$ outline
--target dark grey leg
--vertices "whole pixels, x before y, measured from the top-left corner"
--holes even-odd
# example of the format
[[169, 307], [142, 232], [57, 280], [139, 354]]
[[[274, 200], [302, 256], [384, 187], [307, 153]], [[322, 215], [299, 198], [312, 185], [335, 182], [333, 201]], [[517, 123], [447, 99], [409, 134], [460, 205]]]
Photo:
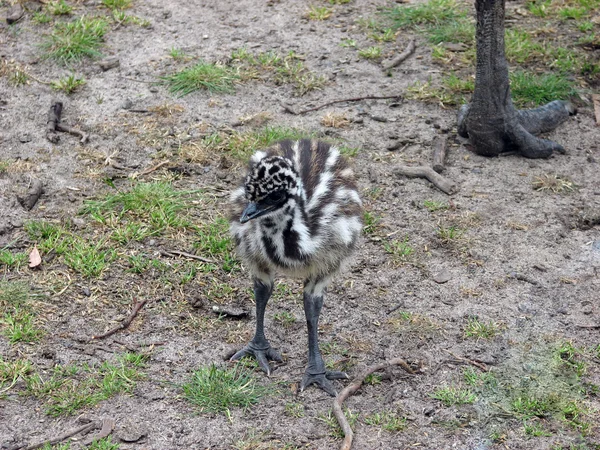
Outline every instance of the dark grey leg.
[[273, 283], [265, 284], [261, 281], [255, 278], [254, 283], [254, 290], [256, 306], [256, 328], [254, 337], [248, 345], [233, 355], [230, 360], [232, 361], [239, 360], [245, 356], [254, 356], [263, 371], [270, 375], [271, 371], [269, 361], [283, 362], [281, 356], [278, 352], [271, 348], [270, 344], [266, 338], [264, 332], [264, 317], [267, 304], [273, 289]]
[[574, 113], [575, 109], [570, 103], [563, 101], [555, 101], [536, 109], [519, 111], [514, 106], [511, 99], [508, 74], [508, 65], [505, 57], [504, 24], [505, 0], [476, 0], [477, 20], [476, 38], [477, 42], [477, 60], [475, 88], [471, 104], [460, 109], [458, 116], [458, 133], [464, 137], [469, 137], [476, 153], [486, 156], [496, 156], [501, 153], [515, 151], [528, 158], [547, 158], [554, 152], [564, 153], [563, 147], [556, 143], [535, 137], [536, 134], [552, 130]]
[[300, 389], [302, 391], [311, 384], [315, 384], [326, 392], [333, 396], [337, 395], [336, 391], [333, 385], [329, 380], [336, 379], [346, 379], [349, 377], [344, 372], [334, 371], [327, 371], [318, 346], [318, 322], [323, 302], [323, 294], [314, 295], [304, 291], [304, 307], [308, 331], [308, 365], [305, 372]]

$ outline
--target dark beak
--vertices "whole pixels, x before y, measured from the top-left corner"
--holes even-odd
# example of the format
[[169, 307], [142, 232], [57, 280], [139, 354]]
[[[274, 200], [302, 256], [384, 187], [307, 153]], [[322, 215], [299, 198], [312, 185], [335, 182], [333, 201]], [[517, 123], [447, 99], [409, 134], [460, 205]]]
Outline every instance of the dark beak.
[[243, 212], [240, 219], [240, 223], [245, 223], [255, 218], [257, 218], [265, 214], [274, 209], [272, 205], [262, 205], [255, 203], [249, 203]]

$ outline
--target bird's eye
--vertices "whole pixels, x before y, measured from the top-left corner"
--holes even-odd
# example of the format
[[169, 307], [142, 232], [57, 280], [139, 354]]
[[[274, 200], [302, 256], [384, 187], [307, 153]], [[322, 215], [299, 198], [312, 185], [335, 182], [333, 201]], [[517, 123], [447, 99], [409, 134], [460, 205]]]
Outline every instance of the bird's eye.
[[282, 191], [277, 191], [270, 194], [269, 193], [268, 199], [272, 202], [279, 202], [284, 199], [284, 195]]

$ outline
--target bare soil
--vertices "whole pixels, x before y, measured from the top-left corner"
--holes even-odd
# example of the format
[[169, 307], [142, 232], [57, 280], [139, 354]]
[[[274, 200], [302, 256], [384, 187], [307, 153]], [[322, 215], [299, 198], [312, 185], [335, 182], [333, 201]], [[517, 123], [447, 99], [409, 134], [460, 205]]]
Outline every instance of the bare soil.
[[[365, 386], [345, 404], [360, 417], [355, 425], [355, 449], [497, 449], [599, 448], [600, 444], [599, 393], [582, 394], [580, 403], [589, 409], [587, 434], [549, 416], [540, 421], [552, 436], [531, 438], [523, 432], [523, 418], [507, 412], [506, 390], [499, 389], [496, 397], [481, 392], [474, 404], [445, 406], [430, 395], [441, 386], [464, 386], [463, 369], [473, 366], [453, 354], [487, 367], [508, 385], [537, 372], [545, 353], [563, 341], [591, 350], [600, 344], [600, 228], [582, 220], [600, 210], [600, 128], [595, 125], [592, 107], [586, 106], [549, 136], [569, 150], [546, 160], [528, 160], [515, 156], [488, 159], [475, 154], [456, 136], [455, 110], [415, 101], [368, 101], [339, 104], [301, 116], [285, 112], [282, 101], [299, 109], [342, 98], [400, 94], [411, 84], [440, 76], [420, 35], [416, 52], [388, 76], [379, 63], [358, 58], [355, 49], [339, 46], [343, 39], [356, 39], [359, 48], [371, 45], [355, 20], [372, 16], [387, 2], [360, 0], [337, 6], [330, 20], [307, 21], [307, 1], [138, 1], [126, 12], [151, 21], [151, 27], [117, 26], [106, 35], [102, 53], [119, 59], [120, 67], [103, 72], [92, 59], [73, 67], [88, 81], [81, 91], [66, 97], [35, 81], [19, 87], [0, 77], [1, 159], [13, 162], [0, 177], [0, 247], [29, 252], [32, 246], [22, 225], [32, 219], [70, 223], [83, 236], [95, 236], [101, 228], [90, 216], [77, 216], [85, 200], [116, 192], [104, 181], [108, 177], [119, 191], [132, 186], [126, 175], [154, 167], [162, 160], [185, 170], [177, 178], [165, 167], [137, 178], [144, 181], [171, 179], [178, 190], [207, 189], [212, 201], [189, 213], [199, 223], [212, 220], [226, 208], [226, 193], [236, 185], [245, 167], [215, 154], [200, 162], [185, 161], [176, 151], [184, 142], [195, 142], [214, 129], [250, 130], [252, 123], [239, 127], [238, 119], [268, 111], [272, 125], [296, 127], [361, 149], [353, 158], [367, 210], [380, 219], [374, 232], [366, 234], [350, 270], [338, 277], [328, 293], [321, 319], [321, 342], [338, 349], [324, 356], [354, 376], [363, 368], [396, 357], [405, 357], [419, 372], [412, 377], [395, 367], [379, 384]], [[196, 368], [223, 360], [252, 336], [253, 319], [215, 321], [210, 308], [214, 303], [253, 309], [247, 273], [198, 273], [192, 283], [168, 285], [148, 274], [134, 275], [120, 258], [99, 278], [82, 278], [58, 259], [42, 254], [42, 270], [2, 268], [4, 280], [25, 280], [31, 288], [48, 294], [39, 312], [46, 334], [38, 344], [12, 344], [0, 336], [0, 355], [3, 359], [28, 358], [41, 373], [58, 364], [109, 361], [127, 345], [159, 341], [133, 395], [118, 395], [80, 413], [96, 418], [109, 417], [116, 421], [115, 441], [135, 427], [143, 430], [137, 443], [122, 442], [120, 449], [338, 448], [340, 441], [322, 419], [331, 409], [332, 399], [317, 388], [295, 393], [306, 362], [306, 336], [299, 281], [285, 279], [286, 294], [272, 300], [267, 313], [267, 332], [274, 347], [281, 349], [286, 359], [270, 378], [255, 374], [272, 392], [247, 411], [232, 409], [232, 416], [201, 414], [182, 398], [179, 387]], [[298, 98], [292, 85], [256, 80], [240, 84], [232, 94], [195, 93], [178, 99], [152, 81], [195, 62], [173, 60], [168, 53], [173, 47], [207, 61], [227, 61], [232, 51], [244, 46], [255, 52], [272, 51], [303, 54], [306, 67], [328, 80], [323, 87]], [[5, 449], [50, 438], [78, 425], [76, 416], [49, 417], [43, 403], [27, 395], [21, 382], [0, 399], [0, 443]], [[41, 80], [55, 80], [71, 72], [41, 57], [40, 41], [49, 28], [32, 23], [30, 9], [20, 23], [0, 29], [2, 59], [15, 59]], [[445, 176], [457, 183], [460, 190], [449, 198], [426, 181], [393, 176], [395, 164], [431, 164], [431, 143], [439, 135], [449, 136]], [[57, 145], [46, 141], [46, 113], [55, 98], [64, 102], [64, 123], [90, 132], [89, 142], [81, 145], [76, 137], [61, 132]], [[194, 251], [189, 240], [159, 237], [128, 245], [122, 252], [145, 252], [159, 259], [161, 250]], [[130, 313], [132, 297], [151, 299], [130, 328], [100, 342], [89, 342], [89, 337], [111, 328]], [[364, 417], [386, 410], [407, 418], [405, 430], [393, 433], [365, 423]], [[577, 189], [564, 193], [534, 190], [533, 181], [546, 174], [558, 174], [572, 180]], [[465, 327], [471, 317], [500, 325], [500, 333], [489, 340], [465, 337]], [[33, 178], [44, 181], [44, 194], [30, 212], [15, 199], [26, 191]], [[385, 250], [385, 243], [406, 239], [415, 253], [401, 260]], [[320, 121], [329, 111], [345, 115], [353, 121], [346, 128], [326, 128]], [[585, 383], [600, 385], [598, 353], [586, 359]], [[76, 14], [94, 15], [102, 10], [99, 0], [76, 3]], [[403, 34], [385, 48], [391, 55], [402, 51], [412, 36]], [[219, 300], [211, 288], [215, 281], [231, 286], [233, 293]], [[463, 230], [458, 238], [443, 240], [436, 231], [441, 226]], [[272, 318], [285, 310], [297, 320], [290, 328]], [[286, 403], [303, 404], [303, 417], [286, 415]], [[449, 209], [431, 212], [423, 205], [426, 199], [444, 203]], [[171, 105], [171, 114], [133, 112]], [[2, 1], [1, 16], [5, 17], [10, 5]], [[396, 152], [386, 148], [402, 140]]]

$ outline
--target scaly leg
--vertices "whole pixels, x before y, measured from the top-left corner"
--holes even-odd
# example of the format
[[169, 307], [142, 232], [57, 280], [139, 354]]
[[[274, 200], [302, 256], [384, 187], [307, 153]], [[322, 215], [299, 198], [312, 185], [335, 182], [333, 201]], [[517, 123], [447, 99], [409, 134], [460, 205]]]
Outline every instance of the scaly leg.
[[255, 357], [260, 367], [267, 375], [271, 375], [270, 361], [282, 362], [281, 354], [275, 350], [271, 346], [264, 334], [264, 318], [266, 306], [273, 290], [273, 284], [272, 280], [267, 284], [255, 277], [254, 282], [254, 290], [256, 306], [256, 328], [254, 337], [248, 345], [233, 355], [230, 360], [233, 361], [239, 360], [245, 356], [251, 356]]
[[334, 397], [338, 394], [330, 380], [337, 379], [347, 379], [348, 377], [346, 373], [338, 371], [327, 371], [319, 349], [318, 340], [318, 322], [323, 302], [323, 289], [317, 290], [314, 285], [324, 285], [324, 283], [307, 282], [304, 293], [304, 307], [308, 331], [308, 365], [304, 374], [300, 389], [302, 391], [313, 383]]

